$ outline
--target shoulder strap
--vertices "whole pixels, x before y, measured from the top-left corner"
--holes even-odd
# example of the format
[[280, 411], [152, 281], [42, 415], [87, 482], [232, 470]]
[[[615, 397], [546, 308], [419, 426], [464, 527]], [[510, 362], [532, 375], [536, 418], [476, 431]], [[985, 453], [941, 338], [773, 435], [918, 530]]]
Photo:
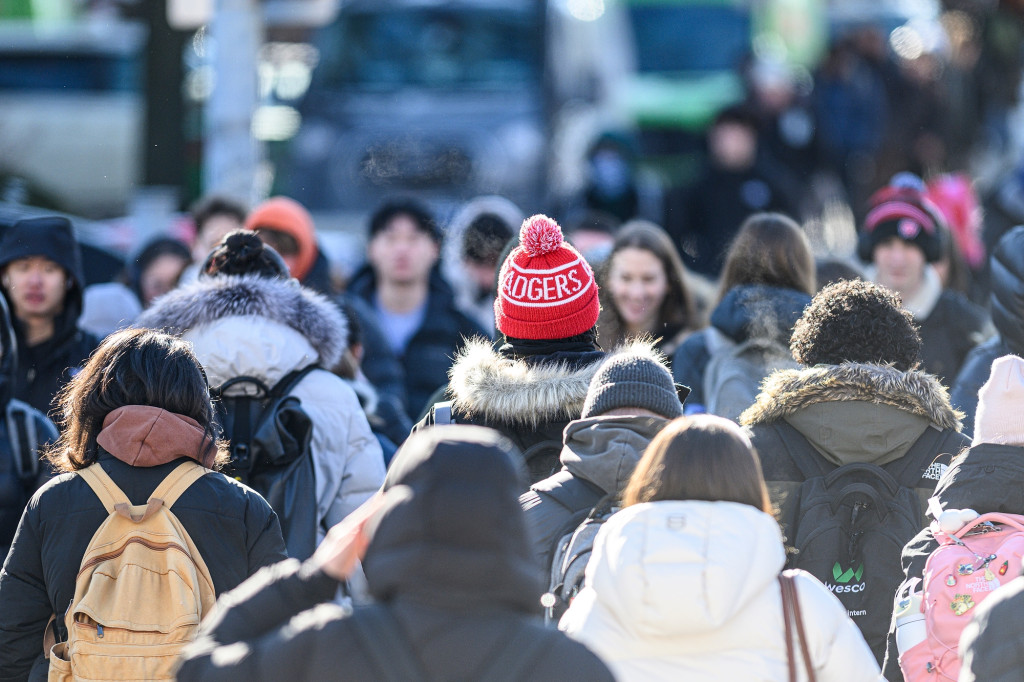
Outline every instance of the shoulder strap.
[[361, 645], [360, 649], [370, 658], [372, 666], [384, 682], [402, 682], [423, 680], [427, 679], [403, 630], [386, 606], [377, 604], [357, 609], [348, 620]]
[[18, 476], [23, 479], [35, 478], [39, 472], [38, 437], [35, 420], [30, 418], [27, 410], [28, 406], [13, 399], [8, 402], [6, 410], [6, 424], [15, 467]]
[[453, 414], [453, 401], [449, 400], [439, 402], [434, 404], [433, 409], [434, 425], [448, 425], [454, 423]]
[[319, 364], [314, 362], [300, 369], [294, 370], [284, 376], [270, 389], [269, 394], [271, 399], [279, 398], [288, 395], [301, 380], [312, 371], [320, 368]]
[[[904, 456], [894, 462], [889, 466], [885, 467], [901, 486], [909, 488], [916, 488], [927, 466], [922, 467], [922, 461], [931, 462], [940, 454], [940, 450], [949, 438], [951, 433], [929, 426], [907, 451]], [[950, 453], [954, 455], [958, 453]]]
[[805, 480], [824, 475], [836, 467], [829, 466], [823, 458], [797, 429], [783, 419], [779, 419], [770, 425], [775, 431], [793, 462]]
[[785, 632], [790, 682], [795, 682], [797, 678], [792, 639], [794, 624], [808, 682], [817, 682], [806, 637], [806, 633], [802, 617], [802, 612], [795, 584], [794, 571], [783, 571], [778, 577], [782, 594], [783, 616], [785, 620]]
[[89, 485], [102, 503], [108, 514], [114, 513], [117, 505], [121, 504], [132, 505], [127, 497], [97, 462], [85, 468], [78, 471], [79, 476]]
[[149, 497], [150, 500], [157, 499], [161, 500], [164, 506], [169, 509], [177, 500], [183, 492], [189, 488], [192, 484], [210, 471], [194, 460], [189, 460], [177, 466], [171, 473], [166, 476]]

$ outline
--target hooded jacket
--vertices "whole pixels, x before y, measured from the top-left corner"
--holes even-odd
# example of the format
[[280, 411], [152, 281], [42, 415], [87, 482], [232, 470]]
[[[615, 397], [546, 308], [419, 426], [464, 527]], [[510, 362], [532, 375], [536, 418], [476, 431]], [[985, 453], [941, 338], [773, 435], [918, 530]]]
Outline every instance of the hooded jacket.
[[[713, 328], [738, 345], [751, 338], [769, 338], [788, 348], [793, 327], [811, 300], [807, 294], [795, 290], [761, 285], [741, 285], [730, 289], [712, 312], [710, 321]], [[703, 410], [705, 403], [703, 383], [706, 369], [711, 357], [709, 342], [710, 330], [703, 330], [688, 337], [675, 353], [671, 363], [675, 381], [691, 388], [687, 402], [688, 412]]]
[[[297, 281], [265, 278], [254, 275], [203, 277], [162, 297], [136, 321], [137, 326], [164, 330], [191, 342], [196, 356], [205, 369], [211, 386], [216, 387], [236, 376], [253, 376], [272, 386], [287, 374], [317, 362], [325, 368], [336, 365], [347, 344], [347, 326], [338, 308], [324, 297], [300, 286]], [[313, 369], [292, 390], [313, 423], [312, 447], [319, 536], [375, 493], [383, 479], [384, 467], [380, 445], [372, 433], [354, 392], [343, 380], [325, 369]]]
[[917, 489], [922, 501], [922, 511], [937, 481], [954, 455], [970, 443], [960, 432], [960, 415], [950, 404], [947, 391], [934, 376], [915, 370], [904, 372], [889, 366], [870, 364], [844, 363], [839, 365], [821, 365], [800, 370], [783, 370], [770, 375], [755, 403], [741, 415], [740, 422], [749, 429], [753, 443], [759, 453], [764, 474], [773, 502], [779, 506], [785, 530], [793, 520], [793, 495], [804, 479], [772, 424], [784, 420], [813, 446], [826, 462], [835, 467], [854, 462], [865, 462], [884, 467], [902, 458], [928, 428], [941, 431], [936, 451], [922, 454], [918, 467], [921, 475]]
[[[599, 416], [571, 421], [564, 430], [564, 443], [559, 459], [563, 467], [561, 471], [533, 485], [520, 499], [532, 537], [533, 550], [542, 567], [550, 567], [556, 543], [564, 533], [570, 530], [567, 526], [581, 511], [588, 511], [606, 495], [621, 492], [648, 444], [667, 423], [668, 419], [646, 416]], [[560, 495], [560, 489], [569, 486], [577, 488], [573, 495]]]
[[[410, 437], [390, 468], [382, 507], [367, 525], [372, 538], [363, 563], [371, 594], [398, 624], [397, 640], [381, 644], [386, 649], [405, 645], [418, 663], [422, 680], [475, 680], [508, 647], [520, 647], [521, 676], [495, 675], [490, 679], [582, 680], [609, 681], [612, 677], [596, 656], [558, 632], [544, 628], [531, 617], [542, 590], [538, 568], [530, 558], [525, 526], [516, 501], [518, 472], [508, 442], [492, 431], [466, 427], [441, 427]], [[366, 617], [358, 609], [350, 616], [334, 604], [322, 604], [333, 596], [338, 584], [308, 563], [302, 566], [291, 560], [259, 576], [222, 601], [198, 640], [187, 651], [177, 678], [183, 682], [229, 680], [336, 679], [342, 669], [346, 680], [379, 680], [383, 677], [357, 639], [355, 623]], [[245, 648], [245, 656], [224, 655]]]
[[[49, 616], [56, 613], [60, 641], [67, 638], [62, 616], [72, 599], [80, 564], [91, 538], [108, 515], [101, 501], [78, 473], [67, 473], [51, 480], [32, 497], [21, 520], [16, 538], [0, 576], [0, 680], [47, 680], [47, 663], [42, 656], [42, 639]], [[263, 498], [247, 487], [219, 473], [209, 472], [189, 487], [174, 504], [173, 512], [190, 536], [209, 569], [217, 595], [234, 588], [260, 568], [285, 559], [284, 544], [277, 517]], [[99, 464], [134, 504], [144, 504], [159, 483], [187, 457], [197, 459], [202, 439], [209, 440], [193, 420], [149, 406], [127, 406], [108, 416], [99, 435]]]
[[[955, 459], [936, 486], [934, 495], [943, 509], [972, 509], [982, 514], [995, 512], [1009, 514], [1024, 515], [1024, 447], [986, 443], [974, 446]], [[922, 578], [927, 557], [938, 547], [930, 527], [923, 528], [903, 549], [902, 562], [906, 579]], [[890, 627], [883, 670], [887, 679], [895, 682], [902, 680], [895, 637], [895, 622]], [[991, 678], [978, 677], [987, 680]]]
[[[42, 256], [60, 265], [69, 279], [70, 285], [65, 294], [62, 311], [54, 319], [54, 334], [43, 342], [28, 346], [24, 324], [12, 314], [12, 320], [18, 345], [18, 362], [14, 396], [45, 414], [49, 413], [53, 399], [60, 389], [81, 367], [99, 344], [99, 339], [77, 327], [82, 310], [82, 298], [85, 285], [80, 251], [69, 220], [61, 217], [45, 217], [20, 221], [8, 229], [0, 243], [0, 272], [12, 261], [35, 256]], [[10, 295], [4, 288], [3, 293], [10, 308]]]
[[[492, 344], [482, 339], [469, 340], [456, 357], [449, 373], [448, 394], [452, 400], [452, 418], [454, 422], [480, 425], [496, 429], [508, 437], [527, 457], [531, 483], [547, 478], [559, 467], [558, 460], [562, 445], [562, 432], [569, 422], [580, 417], [590, 382], [605, 354], [592, 347], [523, 356], [518, 355], [510, 343], [496, 350]], [[414, 430], [433, 424], [435, 407], [431, 409]], [[647, 348], [650, 355], [654, 352], [646, 342], [636, 341], [629, 346], [633, 349]], [[530, 447], [543, 445], [538, 453], [533, 457]]]
[[990, 259], [991, 282], [991, 314], [993, 325], [998, 333], [991, 338], [972, 349], [965, 359], [963, 366], [952, 387], [951, 398], [953, 404], [964, 412], [965, 433], [972, 436], [979, 391], [989, 377], [992, 363], [998, 358], [1008, 354], [1024, 356], [1024, 279], [1024, 227], [1013, 228], [1001, 241]]
[[[486, 338], [490, 335], [481, 327], [459, 311], [456, 307], [452, 290], [435, 266], [430, 274], [426, 313], [422, 325], [411, 337], [400, 360], [404, 374], [406, 405], [406, 413], [416, 420], [428, 406], [428, 401], [437, 390], [444, 385], [453, 358], [464, 341], [477, 337]], [[347, 290], [373, 306], [377, 287], [376, 278], [371, 266], [367, 265], [355, 274]]]
[[[662, 501], [631, 506], [613, 515], [598, 532], [584, 587], [563, 617], [558, 627], [602, 656], [620, 682], [664, 680], [787, 680], [788, 668], [781, 594], [777, 577], [786, 562], [779, 526], [770, 516], [750, 506], [734, 502]], [[813, 665], [819, 681], [854, 682], [878, 679], [878, 667], [870, 650], [836, 597], [808, 574], [800, 572], [795, 581]]]

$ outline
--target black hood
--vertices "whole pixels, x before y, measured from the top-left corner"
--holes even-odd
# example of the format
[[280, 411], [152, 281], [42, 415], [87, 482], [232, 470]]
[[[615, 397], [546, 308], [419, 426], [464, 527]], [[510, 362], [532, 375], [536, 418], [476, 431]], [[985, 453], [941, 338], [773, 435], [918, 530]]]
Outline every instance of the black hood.
[[1024, 355], [1024, 226], [1017, 226], [1003, 236], [1000, 240], [990, 260], [991, 274], [991, 315], [993, 323], [1006, 345], [1017, 355]]
[[499, 608], [535, 613], [543, 589], [540, 568], [532, 557], [523, 513], [518, 502], [519, 492], [526, 487], [525, 472], [513, 444], [494, 430], [474, 426], [440, 426], [412, 434], [395, 456], [384, 484], [385, 507], [370, 522], [371, 541], [363, 563], [371, 592], [377, 600], [410, 599], [446, 609], [469, 611]]
[[763, 285], [741, 285], [731, 288], [712, 312], [710, 321], [713, 326], [737, 343], [741, 343], [749, 338], [773, 338], [788, 347], [792, 329], [811, 300], [810, 296], [802, 292], [790, 289]]
[[0, 295], [0, 408], [5, 407], [13, 396], [14, 384], [16, 380], [17, 356], [17, 344], [8, 306], [5, 298]]
[[42, 256], [60, 265], [72, 280], [73, 284], [66, 297], [66, 308], [73, 299], [76, 308], [80, 311], [84, 277], [80, 248], [73, 231], [70, 221], [62, 217], [43, 217], [20, 220], [4, 231], [0, 246], [0, 269], [15, 260], [36, 256]]

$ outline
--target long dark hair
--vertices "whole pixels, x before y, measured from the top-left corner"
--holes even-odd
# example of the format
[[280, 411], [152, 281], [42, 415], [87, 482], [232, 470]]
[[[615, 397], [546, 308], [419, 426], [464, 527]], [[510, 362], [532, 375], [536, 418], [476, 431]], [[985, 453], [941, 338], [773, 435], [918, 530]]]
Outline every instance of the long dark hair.
[[611, 252], [602, 266], [600, 292], [603, 311], [598, 327], [601, 344], [607, 348], [624, 342], [625, 333], [623, 321], [613, 301], [608, 283], [614, 258], [617, 253], [627, 248], [634, 248], [649, 252], [659, 260], [666, 278], [668, 290], [659, 308], [656, 320], [657, 328], [650, 331], [656, 336], [670, 338], [683, 329], [695, 327], [695, 309], [692, 296], [686, 285], [685, 268], [670, 236], [659, 225], [643, 220], [633, 220], [622, 226], [617, 233]]
[[772, 508], [757, 454], [750, 442], [737, 425], [726, 419], [709, 415], [677, 418], [663, 428], [647, 447], [623, 491], [623, 506], [666, 500], [728, 501], [746, 504], [771, 515]]
[[211, 439], [202, 443], [196, 457], [202, 462], [214, 437], [214, 413], [204, 372], [186, 342], [162, 332], [143, 329], [128, 329], [111, 334], [98, 347], [82, 370], [63, 388], [58, 397], [62, 434], [45, 455], [57, 471], [72, 471], [85, 468], [96, 461], [98, 451], [97, 438], [105, 417], [114, 410], [129, 405], [143, 405], [157, 407], [195, 420]]
[[809, 242], [804, 232], [796, 222], [787, 216], [779, 213], [757, 213], [747, 218], [729, 247], [721, 277], [720, 299], [734, 287], [740, 285], [765, 285], [796, 290], [814, 296], [816, 273], [814, 260]]

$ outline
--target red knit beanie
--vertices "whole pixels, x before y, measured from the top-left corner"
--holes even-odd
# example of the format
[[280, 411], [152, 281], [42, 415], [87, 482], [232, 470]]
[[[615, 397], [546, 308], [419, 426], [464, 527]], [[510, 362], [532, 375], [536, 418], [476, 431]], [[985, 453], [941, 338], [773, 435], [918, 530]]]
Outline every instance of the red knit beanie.
[[556, 222], [544, 215], [535, 215], [524, 221], [520, 231], [520, 245], [511, 251], [500, 269], [498, 293], [494, 306], [496, 326], [506, 336], [522, 339], [545, 340], [567, 338], [587, 331], [596, 325], [599, 313], [598, 288], [591, 267], [575, 248], [564, 241], [561, 229]]

